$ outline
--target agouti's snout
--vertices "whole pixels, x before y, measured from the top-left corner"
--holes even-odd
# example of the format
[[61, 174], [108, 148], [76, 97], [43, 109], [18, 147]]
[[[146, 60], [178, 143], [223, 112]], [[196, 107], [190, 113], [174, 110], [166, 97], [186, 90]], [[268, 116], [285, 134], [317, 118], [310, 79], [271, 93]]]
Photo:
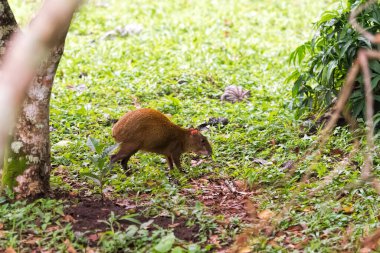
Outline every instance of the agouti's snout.
[[133, 154], [140, 150], [161, 154], [165, 156], [167, 160], [170, 169], [173, 169], [173, 162], [178, 169], [182, 170], [180, 162], [180, 156], [186, 152], [193, 152], [197, 154], [207, 155], [212, 156], [212, 148], [206, 137], [201, 134], [197, 129], [185, 129], [172, 123], [164, 114], [156, 110], [146, 108], [140, 109], [126, 113], [114, 126], [112, 130], [112, 134], [115, 140], [120, 143], [120, 148], [117, 154], [111, 156], [111, 162], [121, 161], [122, 167], [126, 170], [128, 161]]

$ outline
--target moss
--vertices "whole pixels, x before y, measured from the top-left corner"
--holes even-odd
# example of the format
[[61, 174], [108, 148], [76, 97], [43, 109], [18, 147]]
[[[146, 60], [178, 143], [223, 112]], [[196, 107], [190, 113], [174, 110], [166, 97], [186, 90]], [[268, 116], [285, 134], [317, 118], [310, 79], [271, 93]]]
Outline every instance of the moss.
[[12, 151], [12, 149], [8, 148], [5, 153], [4, 163], [2, 176], [1, 183], [1, 189], [6, 188], [13, 189], [17, 184], [16, 178], [24, 172], [27, 166], [25, 154], [19, 153], [17, 154]]

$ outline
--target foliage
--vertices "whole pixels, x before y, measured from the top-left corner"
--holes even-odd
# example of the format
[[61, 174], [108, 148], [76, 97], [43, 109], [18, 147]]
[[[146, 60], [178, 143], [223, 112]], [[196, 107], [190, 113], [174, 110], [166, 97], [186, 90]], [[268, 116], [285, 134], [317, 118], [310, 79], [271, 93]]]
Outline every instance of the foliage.
[[[291, 105], [291, 87], [283, 82], [291, 70], [286, 62], [295, 45], [307, 40], [313, 19], [333, 1], [327, 0], [316, 1], [308, 0], [261, 1], [253, 0], [229, 1], [225, 0], [205, 1], [170, 0], [166, 1], [136, 0], [130, 1], [112, 0], [107, 1], [89, 1], [76, 16], [67, 39], [65, 53], [58, 70], [51, 101], [51, 133], [53, 173], [51, 177], [56, 189], [79, 194], [78, 184], [88, 185], [89, 178], [81, 176], [83, 172], [101, 173], [96, 160], [105, 148], [114, 144], [111, 134], [112, 123], [127, 111], [140, 106], [156, 108], [169, 115], [174, 122], [183, 126], [197, 126], [212, 117], [226, 117], [230, 123], [224, 127], [212, 126], [206, 133], [213, 146], [214, 160], [200, 159], [192, 155], [184, 156], [183, 164], [187, 173], [181, 173], [175, 170], [168, 172], [180, 182], [172, 185], [166, 177], [167, 164], [156, 154], [138, 153], [130, 158], [132, 173], [128, 177], [118, 164], [103, 180], [114, 199], [127, 199], [136, 204], [145, 204], [142, 209], [135, 209], [130, 213], [150, 217], [180, 217], [202, 229], [195, 242], [175, 240], [172, 245], [172, 229], [158, 229], [150, 231], [133, 222], [127, 230], [118, 231], [118, 223], [122, 223], [122, 217], [108, 217], [109, 227], [96, 247], [101, 252], [111, 251], [123, 246], [126, 252], [151, 251], [157, 246], [176, 252], [200, 252], [210, 250], [210, 235], [217, 236], [222, 247], [229, 245], [244, 224], [236, 218], [228, 224], [222, 212], [218, 217], [208, 214], [209, 208], [193, 201], [195, 197], [215, 193], [192, 187], [191, 182], [207, 178], [211, 181], [215, 179], [248, 180], [256, 194], [252, 200], [259, 204], [257, 212], [264, 210], [282, 211], [286, 204], [291, 203], [290, 210], [268, 233], [252, 236], [249, 241], [250, 250], [258, 252], [280, 252], [295, 251], [294, 247], [301, 237], [306, 239], [302, 245], [304, 252], [359, 251], [360, 239], [379, 226], [380, 198], [365, 184], [338, 195], [339, 190], [356, 183], [362, 159], [359, 155], [314, 197], [308, 195], [352, 149], [352, 136], [346, 127], [336, 128], [308, 182], [297, 191], [300, 179], [311, 163], [304, 152], [315, 140], [319, 126], [307, 121], [295, 120]], [[0, 219], [5, 225], [0, 231], [1, 250], [10, 245], [25, 252], [32, 251], [12, 228], [10, 220], [17, 221], [17, 211], [36, 207], [33, 203], [4, 204], [0, 198]], [[41, 236], [43, 249], [64, 252], [67, 248], [62, 238], [73, 238], [72, 245], [79, 253], [87, 247], [86, 234], [75, 233], [71, 227], [61, 226], [59, 230]], [[227, 85], [239, 85], [251, 91], [251, 98], [244, 102], [233, 104], [219, 101], [224, 89]], [[131, 23], [140, 23], [144, 27], [140, 34], [102, 39], [106, 32]], [[16, 16], [26, 21], [38, 3], [34, 1], [13, 0], [12, 6]], [[302, 159], [291, 179], [283, 180], [289, 171], [286, 163]], [[57, 210], [66, 204], [58, 202], [56, 207], [43, 208], [42, 213], [48, 217], [56, 217]], [[89, 151], [87, 145], [88, 135], [99, 142], [102, 147], [97, 151]], [[32, 219], [28, 219], [22, 224], [38, 231]], [[291, 228], [301, 223], [304, 230], [292, 234]], [[99, 188], [88, 187], [89, 194], [97, 193]], [[19, 215], [36, 218], [36, 214], [25, 212]], [[379, 171], [379, 158], [375, 157], [375, 171]], [[108, 158], [104, 158], [104, 168], [107, 172]], [[50, 222], [53, 226], [57, 220], [50, 218]], [[134, 233], [133, 243], [128, 233]], [[192, 160], [200, 163], [196, 166], [192, 165]], [[7, 238], [1, 237], [4, 229]], [[7, 220], [1, 218], [8, 213]], [[64, 168], [62, 174], [58, 168]]]
[[115, 151], [118, 147], [118, 144], [112, 145], [106, 148], [105, 145], [100, 143], [99, 140], [89, 137], [88, 136], [87, 144], [88, 146], [94, 154], [91, 158], [92, 162], [97, 167], [97, 171], [82, 172], [81, 175], [89, 178], [98, 185], [100, 189], [100, 192], [103, 196], [104, 185], [109, 177], [113, 165], [108, 162], [109, 158], [109, 155]]
[[[325, 11], [315, 25], [316, 32], [313, 38], [309, 41], [296, 48], [290, 55], [289, 61], [298, 68], [288, 77], [288, 81], [294, 81], [292, 92], [298, 116], [307, 109], [322, 110], [331, 105], [331, 104], [341, 88], [348, 70], [352, 64], [357, 55], [359, 48], [377, 49], [377, 46], [373, 45], [365, 38], [357, 33], [348, 22], [348, 18], [350, 11], [358, 6], [363, 1], [359, 0], [347, 0], [345, 4], [342, 3], [330, 10]], [[358, 18], [359, 23], [371, 33], [375, 33], [379, 31], [380, 27], [380, 5], [376, 4], [363, 12]], [[362, 78], [359, 77], [353, 93], [350, 99], [350, 107], [354, 116], [364, 118], [365, 102], [365, 98]], [[372, 74], [371, 81], [376, 102], [380, 102], [380, 63], [377, 61], [370, 61], [370, 67]], [[380, 109], [377, 104], [376, 113]]]

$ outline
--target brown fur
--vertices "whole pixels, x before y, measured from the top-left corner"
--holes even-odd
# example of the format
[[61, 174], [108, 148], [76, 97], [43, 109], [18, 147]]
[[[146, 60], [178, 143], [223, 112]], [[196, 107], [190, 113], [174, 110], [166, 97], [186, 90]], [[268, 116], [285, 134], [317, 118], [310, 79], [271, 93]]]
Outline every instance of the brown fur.
[[129, 158], [139, 150], [161, 154], [166, 156], [170, 169], [173, 169], [173, 162], [181, 170], [180, 159], [181, 154], [187, 152], [193, 152], [211, 155], [212, 152], [211, 147], [206, 138], [197, 131], [194, 132], [194, 129], [185, 129], [172, 123], [165, 115], [158, 111], [153, 109], [144, 108], [126, 113], [114, 126], [112, 130], [112, 135], [117, 142], [121, 143], [119, 152], [111, 157], [111, 163], [122, 159], [122, 166], [126, 169]]

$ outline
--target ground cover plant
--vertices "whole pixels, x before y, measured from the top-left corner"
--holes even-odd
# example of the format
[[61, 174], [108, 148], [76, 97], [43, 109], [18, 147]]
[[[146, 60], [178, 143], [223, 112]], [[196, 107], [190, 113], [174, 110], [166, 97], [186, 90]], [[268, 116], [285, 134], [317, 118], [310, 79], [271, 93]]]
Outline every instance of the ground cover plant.
[[[11, 193], [0, 198], [0, 249], [21, 252], [197, 252], [235, 250], [239, 252], [266, 252], [304, 250], [308, 252], [354, 251], [361, 248], [361, 240], [378, 227], [379, 198], [371, 188], [365, 185], [350, 186], [359, 176], [362, 159], [358, 154], [348, 166], [338, 170], [338, 176], [320, 190], [311, 194], [313, 190], [322, 184], [325, 177], [345, 159], [352, 148], [353, 137], [345, 125], [336, 128], [317, 165], [310, 167], [310, 160], [305, 154], [308, 147], [316, 140], [321, 124], [309, 119], [297, 120], [292, 109], [291, 85], [284, 82], [293, 68], [287, 64], [290, 53], [299, 45], [312, 37], [312, 24], [326, 8], [336, 9], [340, 1], [257, 1], [253, 0], [233, 1], [125, 1], [113, 0], [109, 1], [89, 1], [77, 15], [69, 33], [64, 56], [58, 70], [51, 103], [52, 191], [50, 197], [31, 202], [9, 201]], [[118, 164], [110, 166], [104, 155], [114, 143], [111, 136], [111, 126], [124, 112], [140, 107], [153, 107], [168, 115], [176, 123], [186, 127], [202, 125], [212, 118], [227, 118], [228, 124], [216, 124], [203, 131], [213, 145], [213, 160], [189, 154], [182, 159], [186, 173], [174, 170], [168, 173], [179, 182], [173, 184], [166, 175], [166, 162], [156, 155], [139, 153], [130, 159], [132, 173], [127, 176]], [[250, 91], [250, 97], [241, 102], [233, 103], [219, 100], [228, 85], [236, 85]], [[10, 2], [19, 21], [27, 22], [39, 2], [15, 0]], [[312, 167], [312, 175], [307, 183], [300, 182], [303, 173]]]

